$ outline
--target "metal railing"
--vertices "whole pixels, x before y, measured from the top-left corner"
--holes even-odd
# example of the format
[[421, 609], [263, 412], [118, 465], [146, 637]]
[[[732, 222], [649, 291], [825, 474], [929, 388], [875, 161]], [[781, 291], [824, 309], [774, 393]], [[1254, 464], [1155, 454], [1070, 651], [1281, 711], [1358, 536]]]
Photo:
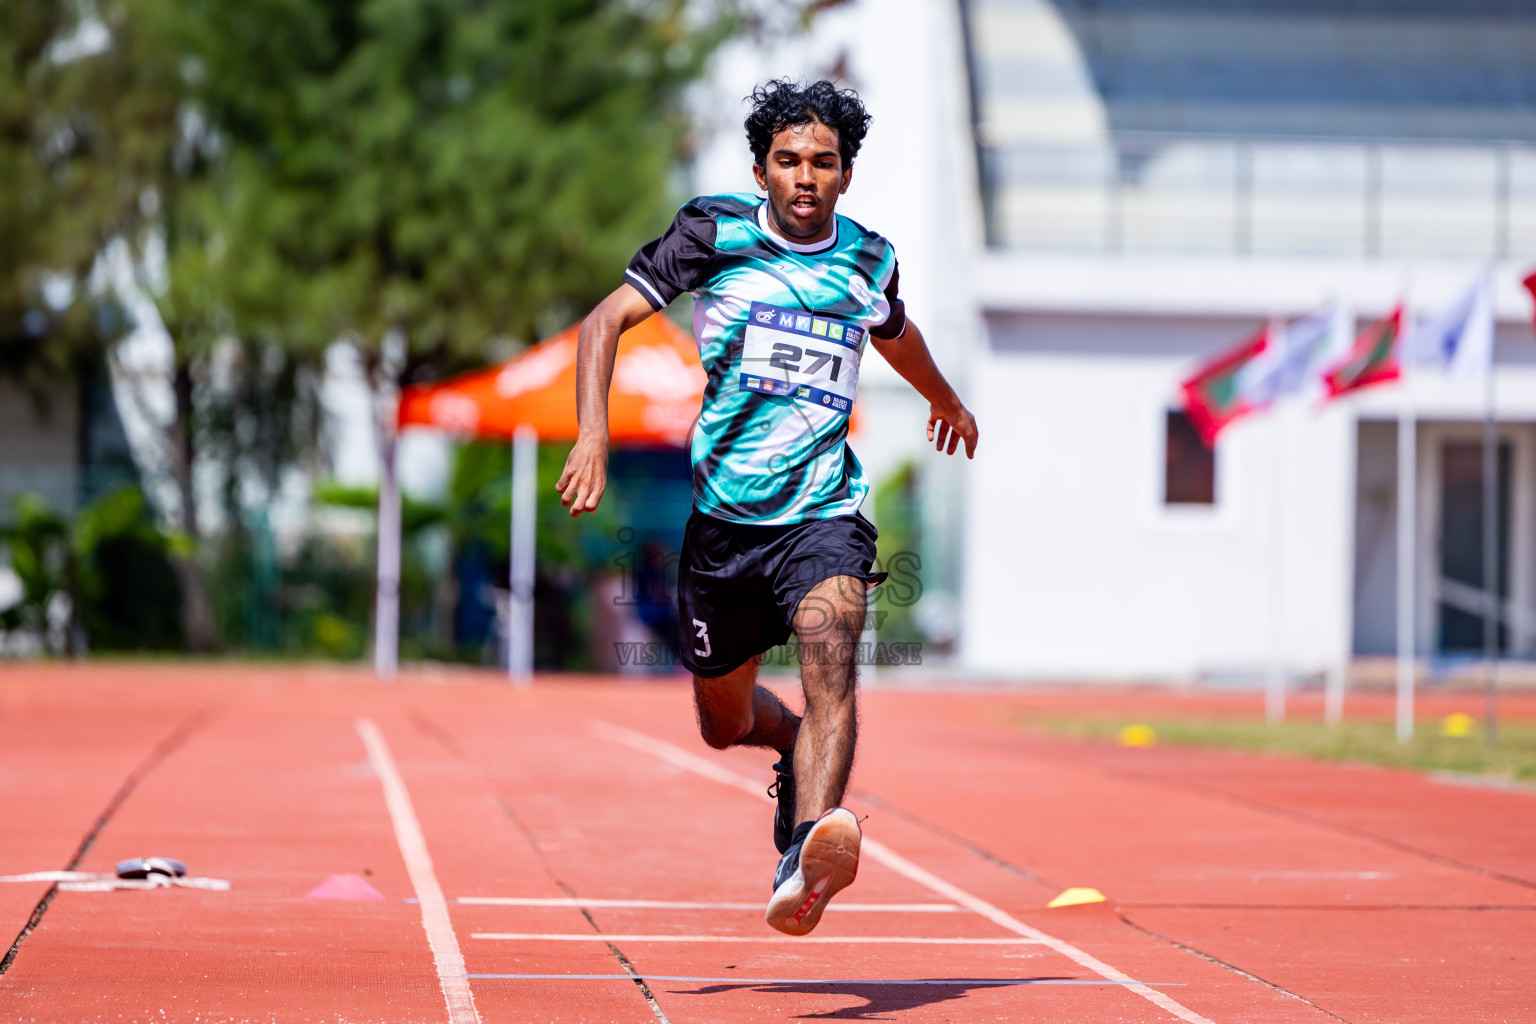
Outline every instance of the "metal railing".
[[989, 245], [1001, 248], [1124, 253], [1152, 252], [1362, 258], [1506, 259], [1536, 254], [1536, 145], [1521, 143], [1434, 142], [1386, 139], [1348, 140], [1303, 137], [1239, 138], [1157, 133], [1119, 133], [1099, 144], [1015, 143], [980, 147], [982, 181]]

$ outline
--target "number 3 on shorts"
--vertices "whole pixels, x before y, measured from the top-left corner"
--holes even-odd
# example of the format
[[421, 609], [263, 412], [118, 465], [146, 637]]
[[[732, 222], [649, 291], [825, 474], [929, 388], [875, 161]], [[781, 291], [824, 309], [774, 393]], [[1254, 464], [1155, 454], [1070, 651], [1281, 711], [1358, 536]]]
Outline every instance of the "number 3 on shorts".
[[692, 620], [697, 629], [696, 635], [703, 640], [703, 650], [695, 647], [694, 651], [695, 655], [702, 657], [709, 657], [712, 649], [707, 630], [707, 624], [696, 618]]

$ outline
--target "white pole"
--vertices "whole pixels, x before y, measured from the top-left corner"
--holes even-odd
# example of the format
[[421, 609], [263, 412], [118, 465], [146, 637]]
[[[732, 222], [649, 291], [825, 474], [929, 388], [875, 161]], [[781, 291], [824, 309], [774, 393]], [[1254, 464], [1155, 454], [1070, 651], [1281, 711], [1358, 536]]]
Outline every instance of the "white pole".
[[1494, 400], [1495, 379], [1491, 355], [1485, 379], [1485, 413], [1483, 447], [1483, 546], [1484, 632], [1485, 744], [1491, 748], [1497, 745], [1497, 685], [1498, 631], [1502, 616], [1498, 569], [1500, 558], [1498, 522], [1498, 489], [1497, 424]]
[[[1345, 647], [1335, 662], [1327, 668], [1324, 683], [1324, 723], [1330, 726], [1340, 725], [1343, 721], [1345, 698], [1351, 661], [1352, 641], [1346, 636]], [[1355, 336], [1354, 312], [1344, 301], [1337, 301], [1334, 306], [1325, 366], [1335, 364], [1348, 354]], [[1358, 451], [1350, 460], [1351, 470], [1348, 475], [1349, 487], [1353, 490], [1358, 473]], [[1351, 415], [1351, 433], [1358, 436], [1357, 420]]]
[[[1417, 472], [1416, 423], [1404, 338], [1399, 349], [1403, 352], [1397, 439], [1397, 668], [1396, 691], [1396, 739], [1404, 745], [1411, 740], [1414, 728], [1415, 648], [1415, 595], [1416, 557], [1415, 516]], [[1404, 330], [1409, 329], [1409, 317], [1405, 314]]]
[[514, 685], [525, 686], [531, 684], [533, 663], [534, 587], [538, 435], [532, 426], [525, 424], [518, 427], [514, 435], [512, 450], [513, 455], [510, 542], [508, 649], [508, 673]]
[[1284, 446], [1283, 409], [1276, 407], [1271, 410], [1271, 466], [1269, 508], [1269, 655], [1266, 675], [1265, 706], [1266, 723], [1273, 725], [1283, 722], [1286, 710], [1286, 676], [1284, 664], [1284, 536], [1283, 494], [1284, 488]]
[[377, 524], [377, 572], [374, 663], [376, 674], [383, 679], [396, 677], [398, 662], [399, 594], [401, 555], [401, 500], [396, 474], [397, 439], [389, 417], [381, 419], [381, 475]]

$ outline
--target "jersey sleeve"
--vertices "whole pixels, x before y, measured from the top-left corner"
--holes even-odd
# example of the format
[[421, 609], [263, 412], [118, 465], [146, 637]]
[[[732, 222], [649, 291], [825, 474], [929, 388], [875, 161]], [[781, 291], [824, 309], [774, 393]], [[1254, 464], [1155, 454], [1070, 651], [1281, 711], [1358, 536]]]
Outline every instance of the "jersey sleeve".
[[695, 290], [709, 278], [715, 256], [716, 221], [691, 201], [681, 209], [666, 232], [641, 248], [630, 262], [625, 272], [625, 280], [639, 290], [656, 310], [661, 310], [681, 294]]
[[882, 324], [869, 328], [871, 336], [882, 339], [893, 339], [902, 335], [906, 328], [906, 315], [903, 301], [899, 297], [898, 286], [899, 266], [893, 266], [890, 279], [883, 291], [890, 307], [890, 314]]

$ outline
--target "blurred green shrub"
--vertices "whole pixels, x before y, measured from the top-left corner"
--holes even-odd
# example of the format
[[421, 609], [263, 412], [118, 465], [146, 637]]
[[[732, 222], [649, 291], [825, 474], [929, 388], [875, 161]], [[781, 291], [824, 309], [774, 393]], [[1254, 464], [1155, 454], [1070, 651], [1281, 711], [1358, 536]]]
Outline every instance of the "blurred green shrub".
[[170, 561], [172, 542], [155, 521], [140, 490], [129, 487], [106, 495], [82, 511], [74, 521], [72, 542], [79, 567], [78, 581], [79, 619], [92, 651], [173, 650], [183, 646], [180, 584]]
[[226, 533], [215, 545], [208, 569], [221, 651], [289, 658], [359, 659], [365, 655], [373, 604], [373, 551], [370, 539], [313, 533], [303, 538], [295, 550], [283, 557], [275, 549], [260, 517], [252, 517], [252, 521]]
[[[915, 465], [908, 460], [878, 482], [874, 490], [874, 519], [879, 531], [877, 558], [879, 567], [896, 573], [909, 573], [920, 566], [917, 557], [921, 538], [917, 491], [918, 478]], [[912, 601], [890, 599], [897, 593], [894, 582], [873, 591], [878, 638], [882, 642], [912, 642], [924, 639], [913, 619]]]
[[[11, 567], [22, 583], [22, 601], [0, 614], [0, 629], [25, 631], [40, 638], [45, 648], [57, 654], [77, 653], [82, 636], [89, 649], [100, 651], [169, 650], [181, 647], [180, 590], [169, 559], [172, 542], [153, 519], [138, 488], [125, 488], [104, 495], [69, 519], [58, 513], [36, 494], [22, 494], [13, 501], [12, 523], [0, 530]], [[67, 598], [67, 615], [56, 630], [48, 612], [59, 594]]]
[[324, 656], [334, 659], [349, 659], [358, 657], [365, 647], [366, 635], [360, 624], [329, 612], [321, 612], [313, 617], [310, 623], [310, 638], [315, 648]]
[[13, 522], [0, 530], [0, 540], [4, 541], [11, 568], [18, 578], [22, 589], [20, 601], [0, 614], [0, 627], [8, 631], [25, 631], [37, 636], [45, 646], [50, 644], [48, 610], [55, 594], [69, 591], [73, 567], [66, 520], [51, 509], [40, 496], [24, 493], [13, 498]]
[[[451, 622], [459, 595], [455, 572], [461, 553], [474, 548], [490, 565], [496, 585], [505, 588], [510, 546], [510, 444], [480, 440], [455, 446], [447, 491], [439, 503], [402, 498], [401, 656], [481, 663], [499, 656], [493, 646], [455, 644]], [[597, 514], [572, 519], [556, 498], [555, 486], [571, 445], [567, 443], [540, 444], [537, 472], [536, 594], [536, 661], [542, 667], [581, 670], [592, 668], [589, 649], [591, 583], [608, 571], [623, 546], [617, 539], [622, 495], [612, 492]], [[374, 538], [370, 537], [346, 570], [336, 563], [335, 550], [305, 556], [312, 570], [328, 560], [332, 582], [348, 577], [347, 593], [327, 591], [330, 600], [358, 610], [348, 621], [367, 624], [372, 614]], [[320, 484], [314, 494], [319, 504], [377, 514], [377, 488]], [[340, 635], [329, 629], [323, 642], [318, 632], [307, 633], [320, 648]], [[446, 550], [430, 555], [433, 541], [446, 541]], [[358, 633], [359, 655], [367, 636]]]

